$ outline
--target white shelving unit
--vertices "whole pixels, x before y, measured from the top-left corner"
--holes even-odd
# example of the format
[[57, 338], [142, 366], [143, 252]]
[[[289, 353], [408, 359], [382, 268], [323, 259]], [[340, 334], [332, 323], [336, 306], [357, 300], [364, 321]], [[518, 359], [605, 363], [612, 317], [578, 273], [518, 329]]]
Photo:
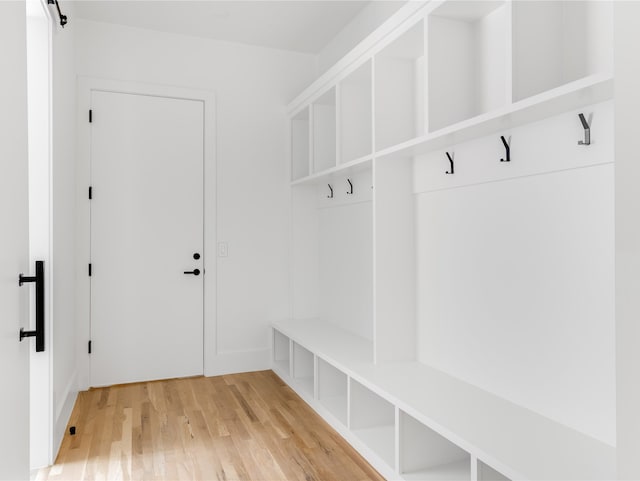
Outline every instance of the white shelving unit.
[[512, 481], [488, 465], [479, 460], [477, 462], [477, 475], [478, 481]]
[[312, 122], [313, 130], [313, 173], [319, 173], [335, 167], [336, 163], [336, 89], [332, 88], [320, 97], [313, 103], [311, 108], [313, 120]]
[[339, 84], [339, 113], [341, 152], [340, 163], [345, 164], [372, 155], [372, 62], [368, 61], [359, 67]]
[[291, 180], [295, 180], [307, 177], [311, 173], [310, 168], [310, 121], [309, 108], [307, 107], [291, 118], [290, 126], [291, 130]]
[[351, 400], [350, 405], [350, 427], [353, 433], [370, 449], [390, 466], [395, 466], [395, 408], [391, 403], [356, 381], [352, 379], [350, 385]]
[[290, 359], [291, 349], [289, 338], [284, 335], [281, 332], [273, 330], [273, 364], [276, 371], [280, 374], [290, 375], [291, 373]]
[[321, 358], [318, 358], [318, 400], [336, 419], [346, 426], [348, 417], [348, 376]]
[[380, 150], [425, 134], [425, 85], [424, 27], [422, 21], [418, 23], [386, 47], [375, 56], [375, 87], [376, 149]]
[[429, 131], [434, 131], [503, 107], [510, 101], [510, 2], [490, 1], [450, 1], [442, 4], [428, 15], [428, 39]]
[[292, 366], [293, 378], [299, 389], [310, 397], [314, 397], [315, 393], [315, 357], [313, 353], [298, 344], [294, 342], [293, 345], [293, 361]]
[[593, 75], [612, 72], [612, 53], [613, 2], [581, 1], [552, 1], [538, 2], [526, 0], [513, 2], [513, 98], [514, 102], [542, 93]]
[[[611, 384], [606, 374], [611, 368], [611, 286], [613, 206], [611, 199], [613, 148], [612, 6], [610, 2], [502, 0], [448, 0], [426, 3], [381, 28], [363, 50], [317, 81], [289, 105], [291, 126], [292, 274], [292, 319], [274, 324], [274, 370], [389, 480], [599, 480], [615, 478], [615, 435], [611, 430]], [[532, 374], [530, 346], [545, 354], [534, 367], [557, 385], [550, 393]], [[588, 116], [594, 140], [590, 146], [578, 145], [584, 134], [578, 113]], [[500, 136], [508, 138], [513, 161], [507, 163]], [[557, 279], [554, 296], [542, 279]], [[576, 366], [593, 374], [585, 384]], [[583, 403], [573, 398], [580, 392], [590, 392]], [[451, 169], [445, 153], [453, 154], [455, 173]], [[282, 353], [288, 341], [292, 352], [287, 359]], [[546, 297], [544, 303], [532, 302], [533, 295]]]
[[405, 480], [463, 481], [469, 481], [471, 474], [471, 459], [469, 453], [461, 449], [456, 445], [401, 410], [400, 415], [400, 472]]

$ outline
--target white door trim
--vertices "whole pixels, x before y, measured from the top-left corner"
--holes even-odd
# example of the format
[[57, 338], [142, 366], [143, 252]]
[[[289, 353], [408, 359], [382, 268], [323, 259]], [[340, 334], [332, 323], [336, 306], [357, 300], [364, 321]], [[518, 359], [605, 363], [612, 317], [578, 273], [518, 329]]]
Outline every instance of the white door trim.
[[89, 118], [91, 91], [103, 91], [203, 101], [204, 107], [204, 268], [208, 275], [204, 279], [204, 376], [210, 375], [215, 372], [215, 361], [217, 354], [217, 258], [216, 254], [217, 232], [217, 185], [216, 162], [216, 116], [215, 93], [211, 91], [143, 83], [114, 80], [83, 76], [78, 76], [78, 118], [77, 193], [77, 281], [76, 285], [77, 303], [76, 307], [78, 355], [79, 362], [78, 389], [83, 390], [90, 388], [90, 376], [88, 346], [90, 331], [90, 284], [88, 274], [88, 265], [90, 257], [90, 202], [88, 198], [88, 188], [90, 184], [90, 168], [91, 134]]

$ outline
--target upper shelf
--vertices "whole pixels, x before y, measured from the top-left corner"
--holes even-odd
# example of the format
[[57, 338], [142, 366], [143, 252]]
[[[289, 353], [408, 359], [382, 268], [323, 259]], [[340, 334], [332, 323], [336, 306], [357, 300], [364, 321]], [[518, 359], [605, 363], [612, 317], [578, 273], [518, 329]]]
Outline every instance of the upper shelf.
[[376, 153], [293, 181], [290, 185], [313, 184], [322, 183], [337, 176], [371, 168], [372, 159], [388, 159], [412, 157], [423, 154], [472, 139], [537, 121], [568, 111], [613, 98], [613, 78], [609, 75], [594, 75], [519, 101], [508, 106], [458, 123], [376, 152]]
[[541, 120], [568, 111], [613, 98], [613, 78], [609, 75], [594, 75], [522, 100], [505, 107], [475, 117], [441, 129], [392, 147], [376, 152], [375, 157], [379, 159], [410, 157], [426, 153], [499, 131], [505, 131], [511, 128]]
[[306, 106], [297, 105], [291, 118], [292, 154], [292, 185], [323, 181], [357, 165], [367, 168], [371, 159], [416, 155], [498, 131], [537, 121], [573, 109], [612, 98], [613, 9], [610, 2], [576, 2], [568, 0], [531, 1], [487, 0], [446, 0], [437, 2], [428, 2], [392, 27], [384, 24], [388, 34], [341, 71], [324, 77], [322, 90], [313, 95]]

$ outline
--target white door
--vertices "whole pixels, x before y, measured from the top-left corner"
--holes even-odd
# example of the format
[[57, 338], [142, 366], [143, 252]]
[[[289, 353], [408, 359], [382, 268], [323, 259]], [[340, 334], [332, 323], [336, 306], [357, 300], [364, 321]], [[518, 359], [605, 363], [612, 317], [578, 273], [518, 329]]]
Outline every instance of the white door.
[[201, 101], [99, 91], [91, 91], [91, 184], [91, 386], [97, 386], [203, 374], [203, 175], [204, 109]]
[[0, 2], [0, 18], [9, 19], [0, 31], [0, 63], [5, 66], [0, 77], [0, 383], [0, 480], [29, 480], [29, 352], [35, 340], [18, 341], [20, 327], [28, 328], [29, 310], [28, 302], [30, 290], [34, 288], [29, 284], [19, 287], [18, 280], [19, 273], [34, 274], [28, 260], [28, 169], [27, 144], [26, 56], [25, 2]]

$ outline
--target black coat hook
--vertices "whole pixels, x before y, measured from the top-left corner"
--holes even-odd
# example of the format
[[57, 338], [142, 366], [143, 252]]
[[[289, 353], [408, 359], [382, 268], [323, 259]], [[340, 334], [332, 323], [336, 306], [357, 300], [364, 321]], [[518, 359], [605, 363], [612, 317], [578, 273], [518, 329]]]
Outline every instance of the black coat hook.
[[350, 187], [350, 190], [348, 191], [347, 192], [348, 195], [352, 195], [353, 193], [353, 185], [351, 181], [347, 177], [347, 181]]
[[334, 192], [332, 187], [331, 184], [328, 184], [328, 186], [330, 190], [330, 195], [327, 196], [327, 198], [333, 198], [334, 196]]
[[448, 153], [450, 152], [446, 152], [446, 156], [447, 156], [450, 163], [450, 171], [445, 171], [445, 174], [454, 174], [454, 162], [452, 156]]
[[509, 162], [511, 161], [510, 156], [510, 147], [504, 136], [501, 136], [502, 144], [503, 142], [506, 152], [506, 158], [501, 158], [500, 161], [503, 162]]
[[581, 122], [584, 130], [584, 140], [578, 141], [578, 145], [589, 145], [591, 144], [590, 137], [590, 126], [585, 118], [584, 114], [580, 112], [579, 117]]

